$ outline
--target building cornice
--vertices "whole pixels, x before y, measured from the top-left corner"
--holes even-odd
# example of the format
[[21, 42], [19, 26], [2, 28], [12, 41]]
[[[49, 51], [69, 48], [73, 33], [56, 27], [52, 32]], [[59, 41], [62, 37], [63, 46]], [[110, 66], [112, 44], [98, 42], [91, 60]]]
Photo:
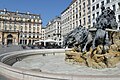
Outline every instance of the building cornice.
[[73, 3], [77, 1], [78, 0], [72, 0], [72, 1], [67, 8], [63, 11], [60, 13], [62, 14], [69, 9], [69, 8]]
[[27, 12], [25, 13], [21, 12], [17, 12], [16, 10], [16, 12], [5, 10], [0, 10], [0, 12], [12, 13], [24, 15], [29, 15], [36, 16], [40, 16], [40, 14], [34, 14]]

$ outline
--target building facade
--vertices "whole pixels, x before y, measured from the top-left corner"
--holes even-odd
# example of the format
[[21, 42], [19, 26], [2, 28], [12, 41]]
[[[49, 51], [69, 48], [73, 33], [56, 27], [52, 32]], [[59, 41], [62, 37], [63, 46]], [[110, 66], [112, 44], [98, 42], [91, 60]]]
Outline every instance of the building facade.
[[45, 33], [46, 38], [44, 39], [48, 40], [46, 39], [51, 39], [56, 41], [60, 44], [58, 45], [61, 45], [61, 18], [59, 17], [54, 18], [53, 20], [49, 21], [47, 25], [46, 24]]
[[22, 13], [17, 11], [15, 12], [9, 11], [6, 9], [2, 10], [0, 10], [0, 44], [6, 45], [11, 44], [15, 45], [22, 44], [31, 44], [36, 40], [40, 40], [41, 38], [41, 28], [42, 22], [40, 16], [41, 15], [35, 14], [30, 14], [29, 12], [25, 13]]
[[45, 40], [45, 28], [42, 27], [41, 34], [42, 32], [42, 38], [41, 36], [42, 40]]
[[62, 35], [62, 39], [63, 41], [63, 37], [72, 30], [76, 28], [77, 26], [78, 28], [80, 24], [81, 25], [84, 27], [89, 28], [91, 27], [91, 10], [92, 12], [91, 7], [91, 0], [72, 0], [72, 1], [68, 7], [61, 13], [61, 21]]
[[120, 0], [92, 0], [92, 20], [91, 25], [94, 26], [95, 25], [97, 16], [99, 16], [101, 13], [101, 5], [104, 5], [106, 7], [104, 8], [111, 7], [109, 8], [115, 11], [116, 20], [118, 23], [118, 31], [120, 28]]

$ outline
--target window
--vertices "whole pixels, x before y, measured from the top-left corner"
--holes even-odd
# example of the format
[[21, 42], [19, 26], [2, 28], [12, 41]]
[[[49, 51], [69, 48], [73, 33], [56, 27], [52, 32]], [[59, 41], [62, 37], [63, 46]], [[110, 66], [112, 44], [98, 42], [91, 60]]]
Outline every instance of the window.
[[101, 5], [104, 5], [104, 1], [103, 2], [102, 0]]
[[81, 4], [79, 7], [80, 11], [81, 9]]
[[120, 1], [118, 4], [120, 10]]
[[21, 25], [21, 30], [22, 32], [23, 28]]
[[85, 10], [83, 10], [84, 14], [83, 12], [83, 16], [85, 16]]
[[73, 9], [73, 14], [75, 12]]
[[10, 24], [9, 30], [12, 30], [12, 26]]
[[88, 0], [88, 5], [90, 5], [90, 0]]
[[27, 26], [25, 26], [25, 30], [27, 30]]
[[25, 35], [25, 39], [27, 37], [26, 33]]
[[97, 18], [99, 16], [99, 12], [97, 12]]
[[16, 26], [14, 26], [14, 31], [16, 31]]
[[113, 7], [113, 11], [116, 11], [116, 8], [114, 4]]
[[89, 15], [88, 17], [88, 23], [90, 23], [91, 22], [90, 17]]
[[73, 20], [75, 18], [74, 14], [73, 16]]
[[76, 21], [76, 26], [78, 26], [78, 21]]
[[80, 26], [81, 24], [81, 20], [79, 20]]
[[78, 12], [78, 8], [76, 8], [76, 14]]
[[76, 14], [76, 19], [78, 19], [78, 14]]
[[29, 28], [31, 28], [31, 24], [29, 24]]
[[86, 21], [85, 22], [85, 18], [83, 18], [84, 22], [83, 25], [85, 25]]
[[35, 32], [35, 27], [33, 27], [33, 32]]
[[79, 3], [81, 3], [81, 0], [79, 0]]
[[76, 2], [76, 6], [78, 3], [79, 2]]
[[33, 34], [33, 38], [35, 38], [35, 34]]
[[37, 35], [37, 38], [39, 38], [39, 35]]
[[27, 40], [25, 40], [25, 44], [27, 44]]
[[20, 40], [20, 44], [22, 44], [22, 41], [24, 40]]
[[93, 19], [95, 19], [95, 14], [93, 14]]
[[88, 7], [88, 15], [90, 12], [90, 7]]
[[95, 6], [93, 6], [92, 9], [93, 12], [95, 10]]
[[83, 4], [83, 8], [85, 8], [85, 1]]
[[93, 22], [93, 27], [95, 27], [95, 22]]
[[97, 10], [99, 8], [99, 4], [97, 4], [96, 7]]
[[81, 13], [80, 11], [79, 16], [81, 19]]
[[120, 23], [120, 15], [118, 15], [118, 19]]
[[110, 3], [110, 0], [107, 0], [106, 3]]
[[7, 30], [7, 27], [6, 24], [4, 30]]
[[75, 23], [73, 23], [73, 27], [75, 27]]
[[90, 25], [87, 27], [90, 28]]
[[82, 11], [85, 13], [85, 10]]
[[50, 35], [47, 36], [50, 37]]

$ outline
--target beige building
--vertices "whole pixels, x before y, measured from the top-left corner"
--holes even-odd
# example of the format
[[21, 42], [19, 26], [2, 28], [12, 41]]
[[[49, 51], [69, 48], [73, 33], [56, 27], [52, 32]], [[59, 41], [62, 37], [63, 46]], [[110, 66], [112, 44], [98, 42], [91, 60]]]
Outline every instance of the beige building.
[[45, 35], [46, 36], [45, 39], [48, 40], [46, 39], [51, 39], [57, 41], [60, 45], [61, 43], [61, 18], [59, 17], [55, 17], [53, 20], [49, 21], [47, 25], [46, 24]]
[[26, 13], [22, 13], [17, 11], [15, 12], [9, 11], [6, 9], [2, 10], [0, 10], [0, 44], [5, 44], [3, 45], [11, 44], [15, 45], [22, 44], [31, 44], [36, 40], [40, 40], [41, 38], [41, 28], [42, 22], [40, 16], [41, 15], [36, 14], [32, 14], [28, 12]]
[[61, 28], [62, 34], [62, 40], [64, 36], [72, 30], [79, 26], [80, 25], [84, 26], [82, 27], [90, 28], [91, 26], [91, 0], [72, 0], [72, 1], [68, 7], [61, 13], [61, 26], [62, 30]]
[[42, 40], [45, 40], [45, 28], [42, 27], [41, 34], [42, 32], [42, 38], [41, 36]]

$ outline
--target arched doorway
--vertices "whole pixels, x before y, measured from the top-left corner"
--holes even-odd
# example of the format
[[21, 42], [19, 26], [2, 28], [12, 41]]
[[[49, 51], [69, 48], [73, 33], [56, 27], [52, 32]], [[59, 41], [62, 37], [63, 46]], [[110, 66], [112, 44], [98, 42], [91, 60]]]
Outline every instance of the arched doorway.
[[7, 37], [7, 45], [12, 44], [13, 40], [13, 37], [10, 33]]

